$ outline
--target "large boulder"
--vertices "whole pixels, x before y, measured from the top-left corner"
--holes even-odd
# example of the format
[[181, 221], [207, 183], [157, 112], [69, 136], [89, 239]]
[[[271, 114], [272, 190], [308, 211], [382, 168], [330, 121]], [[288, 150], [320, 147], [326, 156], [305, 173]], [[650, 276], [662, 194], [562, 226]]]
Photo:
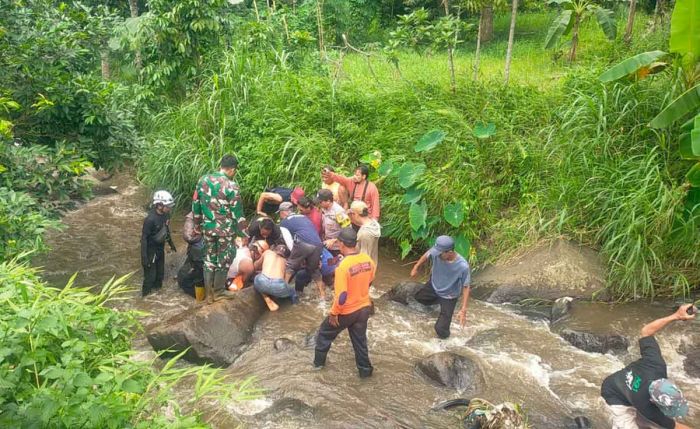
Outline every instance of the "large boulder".
[[229, 366], [243, 351], [249, 340], [256, 322], [266, 310], [265, 301], [251, 288], [247, 288], [229, 297], [221, 298], [212, 304], [195, 307], [146, 328], [148, 341], [156, 351], [170, 350], [169, 355], [187, 350], [183, 357], [187, 361], [197, 364], [209, 363], [221, 367]]
[[439, 385], [456, 389], [466, 394], [475, 394], [481, 391], [484, 385], [484, 378], [481, 370], [473, 358], [466, 356], [450, 352], [439, 352], [429, 356], [418, 362], [416, 366], [418, 372], [431, 381]]
[[400, 283], [396, 285], [383, 295], [382, 298], [402, 304], [407, 305], [412, 301], [416, 301], [412, 298], [418, 290], [423, 286], [423, 283], [412, 281], [406, 281]]
[[629, 341], [625, 336], [615, 333], [597, 333], [567, 329], [562, 329], [558, 334], [572, 345], [580, 349], [588, 352], [603, 353], [611, 352], [615, 354], [622, 354], [626, 353], [629, 346]]
[[547, 300], [552, 301], [564, 296], [589, 299], [593, 297], [604, 298], [600, 294], [596, 296], [605, 286], [605, 269], [597, 253], [593, 250], [565, 240], [558, 240], [553, 243], [537, 247], [527, 253], [508, 262], [487, 267], [473, 276], [473, 295], [477, 298], [498, 304], [507, 302], [516, 303], [526, 300]]

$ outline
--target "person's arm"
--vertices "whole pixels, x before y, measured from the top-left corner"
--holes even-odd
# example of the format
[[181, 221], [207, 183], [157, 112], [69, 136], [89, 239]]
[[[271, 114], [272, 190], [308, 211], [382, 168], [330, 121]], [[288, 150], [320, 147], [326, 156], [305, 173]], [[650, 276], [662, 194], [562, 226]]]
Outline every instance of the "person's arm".
[[354, 185], [354, 181], [353, 183], [352, 178], [343, 176], [336, 173], [330, 172], [329, 173], [329, 177], [334, 181], [340, 184], [344, 187], [350, 192], [350, 190]]
[[676, 421], [675, 424], [675, 429], [693, 429], [681, 423]]
[[462, 303], [461, 308], [458, 314], [459, 318], [460, 326], [464, 328], [466, 321], [467, 307], [470, 294], [470, 285], [466, 284], [463, 291], [462, 296]]
[[262, 268], [263, 261], [265, 257], [265, 256], [269, 250], [267, 251], [265, 251], [254, 263], [254, 267], [255, 271], [260, 271]]
[[193, 219], [195, 231], [201, 234], [201, 226], [203, 214], [202, 206], [201, 202], [199, 198], [199, 193], [200, 187], [198, 182], [192, 200], [192, 209]]
[[340, 185], [338, 188], [338, 197], [339, 201], [338, 202], [344, 209], [348, 209], [349, 207], [349, 191], [347, 190], [345, 186]]
[[142, 266], [146, 267], [150, 267], [151, 263], [148, 257], [148, 238], [151, 234], [151, 223], [148, 217], [144, 222], [142, 229], [141, 244], [141, 258]]
[[412, 269], [410, 275], [412, 277], [416, 277], [419, 269], [422, 265], [429, 257], [429, 251], [423, 254], [415, 264]]
[[271, 192], [264, 192], [261, 193], [257, 203], [256, 210], [258, 214], [262, 214], [266, 215], [263, 209], [265, 202], [271, 202], [277, 204], [282, 204], [283, 200], [282, 196], [279, 194]]
[[691, 320], [695, 318], [695, 314], [691, 315], [687, 315], [687, 309], [691, 307], [694, 304], [686, 304], [680, 306], [677, 311], [670, 315], [662, 318], [657, 319], [643, 326], [641, 330], [641, 337], [653, 336], [670, 323], [677, 320]]
[[375, 184], [373, 191], [370, 195], [371, 205], [371, 211], [370, 216], [374, 219], [378, 221], [380, 217], [380, 205], [378, 189], [377, 189]]
[[177, 252], [177, 250], [172, 238], [171, 232], [169, 226], [169, 220], [166, 224], [166, 228], [168, 229], [167, 236], [167, 240], [170, 248], [172, 252]]

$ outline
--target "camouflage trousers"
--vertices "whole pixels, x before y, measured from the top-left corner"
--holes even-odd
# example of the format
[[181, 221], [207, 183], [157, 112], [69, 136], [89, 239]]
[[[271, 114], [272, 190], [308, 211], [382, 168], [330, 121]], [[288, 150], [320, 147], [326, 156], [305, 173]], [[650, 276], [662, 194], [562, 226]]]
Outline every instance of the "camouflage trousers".
[[236, 249], [233, 236], [209, 236], [205, 235], [204, 240], [206, 251], [204, 258], [204, 269], [211, 272], [216, 271], [227, 271], [236, 254]]

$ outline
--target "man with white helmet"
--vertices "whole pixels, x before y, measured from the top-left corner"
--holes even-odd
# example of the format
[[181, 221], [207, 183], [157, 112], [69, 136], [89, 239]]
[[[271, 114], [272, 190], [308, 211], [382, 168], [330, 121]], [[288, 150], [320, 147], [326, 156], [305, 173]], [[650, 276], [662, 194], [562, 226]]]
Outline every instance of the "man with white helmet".
[[141, 240], [141, 260], [144, 271], [144, 276], [142, 288], [142, 296], [146, 296], [153, 291], [161, 288], [164, 276], [164, 247], [166, 240], [172, 250], [177, 251], [170, 235], [169, 226], [169, 214], [175, 202], [172, 196], [169, 192], [162, 190], [154, 193], [152, 208], [145, 220], [143, 224]]

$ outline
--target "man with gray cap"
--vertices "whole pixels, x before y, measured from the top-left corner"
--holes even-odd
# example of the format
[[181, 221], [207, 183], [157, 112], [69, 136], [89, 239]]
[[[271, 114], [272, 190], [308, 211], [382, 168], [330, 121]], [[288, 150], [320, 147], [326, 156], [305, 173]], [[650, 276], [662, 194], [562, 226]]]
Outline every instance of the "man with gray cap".
[[[642, 328], [639, 342], [641, 358], [607, 377], [601, 385], [601, 395], [607, 404], [612, 415], [612, 429], [689, 429], [689, 427], [673, 419], [686, 416], [689, 408], [687, 401], [678, 387], [667, 378], [667, 367], [654, 335], [674, 320], [690, 320], [695, 317], [693, 304], [686, 304], [670, 315], [650, 322]], [[692, 307], [691, 314], [687, 313]]]
[[440, 314], [434, 326], [438, 337], [443, 339], [449, 337], [452, 318], [460, 294], [462, 294], [462, 304], [459, 313], [460, 325], [464, 327], [466, 320], [466, 313], [470, 290], [470, 268], [468, 262], [454, 250], [455, 243], [452, 237], [443, 235], [437, 238], [434, 246], [421, 256], [414, 266], [411, 272], [411, 277], [416, 277], [421, 266], [429, 259], [432, 265], [430, 279], [423, 287], [416, 292], [415, 299], [422, 304], [427, 305], [440, 304]]

